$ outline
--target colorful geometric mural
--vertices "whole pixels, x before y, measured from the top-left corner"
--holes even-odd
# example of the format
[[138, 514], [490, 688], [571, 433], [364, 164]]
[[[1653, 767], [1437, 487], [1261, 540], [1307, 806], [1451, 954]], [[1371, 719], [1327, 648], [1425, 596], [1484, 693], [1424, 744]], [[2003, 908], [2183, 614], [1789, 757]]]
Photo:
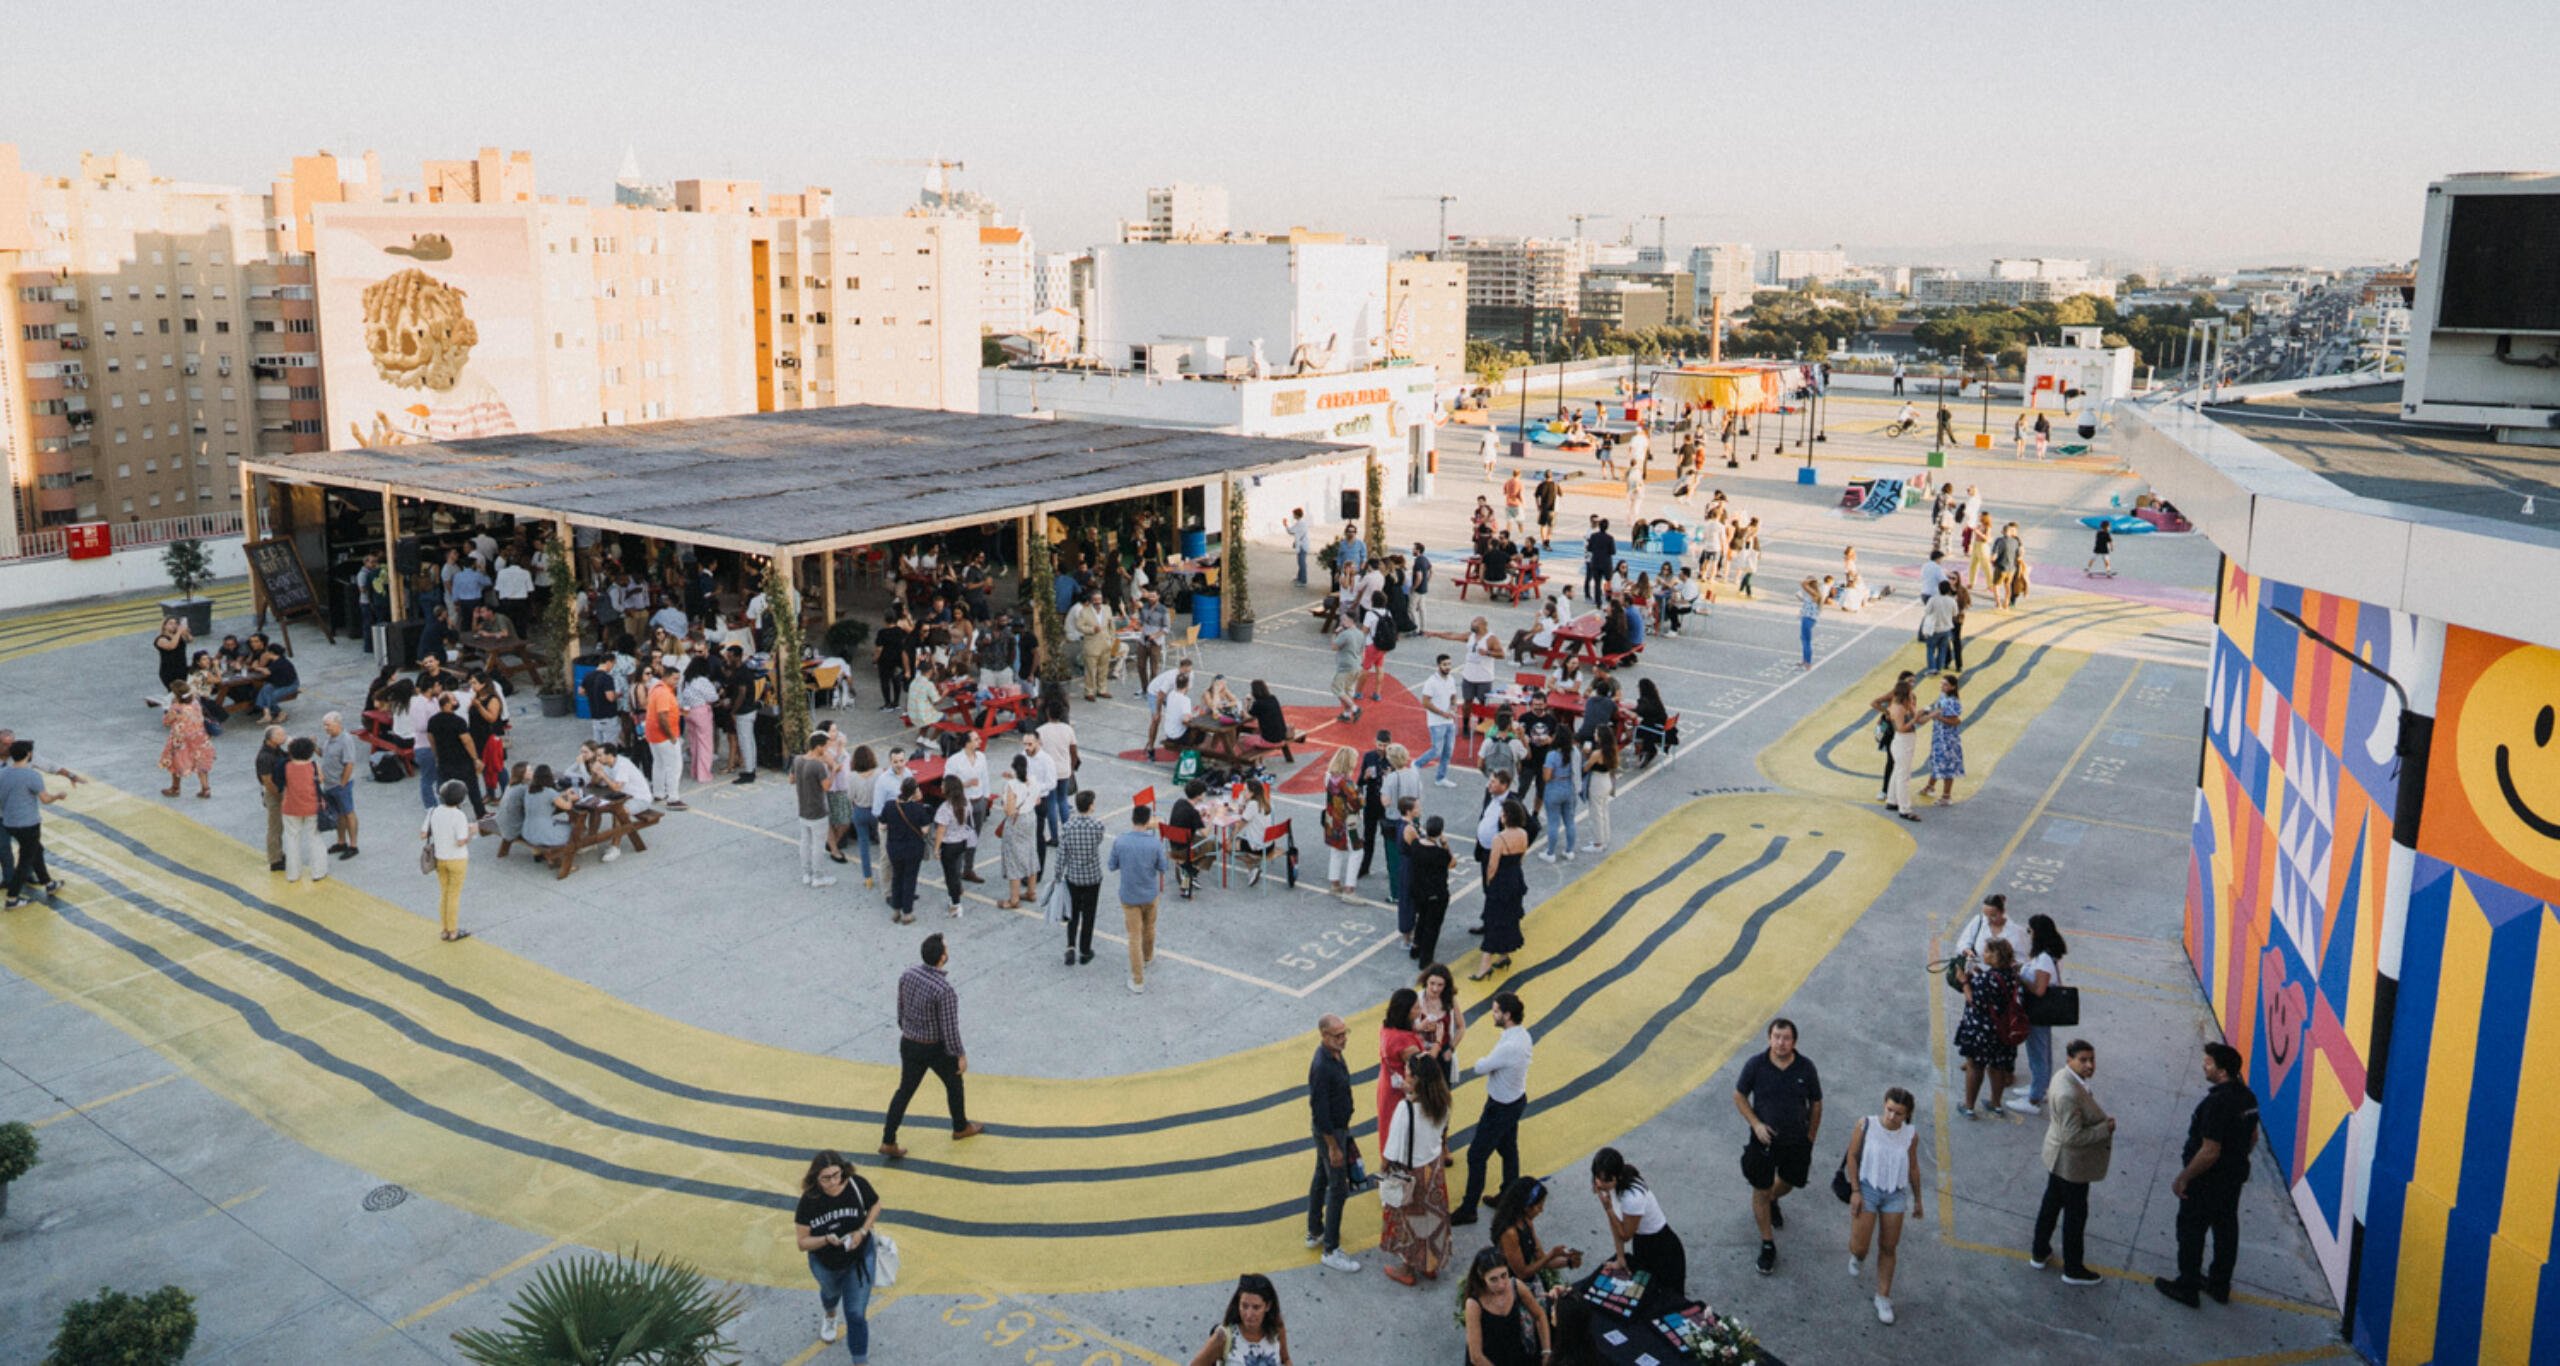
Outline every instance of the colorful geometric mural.
[[2267, 1138], [2335, 1293], [2344, 1298], [2359, 1184], [2366, 1165], [2362, 1132], [2349, 1122], [2364, 1103], [2392, 818], [2400, 781], [2395, 751], [2400, 706], [2387, 685], [2304, 635], [2278, 612], [2289, 613], [2386, 673], [2410, 667], [2416, 623], [2404, 614], [2256, 578], [2225, 565], [2209, 679], [2207, 742], [2193, 822], [2185, 933], [2187, 952], [2230, 1042], [2243, 1053]]
[[2354, 1335], [2360, 1349], [2393, 1362], [2560, 1362], [2560, 1225], [2560, 930], [2553, 926], [2560, 876], [2560, 738], [2553, 735], [2555, 706], [2560, 706], [2560, 652], [2458, 628], [2446, 631], [2441, 693], [2410, 892], [2382, 1120], [2375, 1141], [2365, 1256]]

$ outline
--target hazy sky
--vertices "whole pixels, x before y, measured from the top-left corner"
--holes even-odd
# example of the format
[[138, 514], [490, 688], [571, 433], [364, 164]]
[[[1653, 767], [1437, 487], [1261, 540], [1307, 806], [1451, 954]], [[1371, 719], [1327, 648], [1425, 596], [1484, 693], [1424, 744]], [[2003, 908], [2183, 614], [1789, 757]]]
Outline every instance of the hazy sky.
[[968, 163], [959, 181], [1027, 217], [1044, 248], [1079, 247], [1141, 211], [1146, 186], [1178, 179], [1226, 184], [1239, 226], [1306, 224], [1424, 246], [1434, 231], [1433, 193], [1453, 192], [1452, 231], [1569, 234], [1568, 213], [1677, 213], [1670, 238], [1905, 250], [2028, 244], [2188, 263], [2414, 256], [2425, 182], [2466, 169], [2560, 169], [2560, 119], [2545, 107], [2560, 46], [2560, 4], [2253, 0], [1898, 4], [1334, 3], [768, 4], [370, 3], [302, 8], [166, 3], [50, 6], [42, 17], [50, 59], [14, 62], [0, 89], [0, 130], [33, 172], [68, 173], [82, 149], [132, 151], [169, 177], [262, 187], [296, 152], [380, 150], [392, 184], [416, 185], [418, 162], [492, 144], [533, 150], [542, 191], [604, 198], [627, 143], [650, 177], [727, 176], [834, 187], [840, 213], [893, 211], [912, 201], [920, 173], [870, 160], [940, 155]]

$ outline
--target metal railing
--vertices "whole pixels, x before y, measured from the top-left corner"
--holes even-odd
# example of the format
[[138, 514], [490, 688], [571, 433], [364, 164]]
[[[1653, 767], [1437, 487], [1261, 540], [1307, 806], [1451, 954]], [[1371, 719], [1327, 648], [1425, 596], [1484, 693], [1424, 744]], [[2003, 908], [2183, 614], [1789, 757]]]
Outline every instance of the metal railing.
[[[217, 538], [242, 535], [242, 517], [236, 510], [111, 524], [112, 548], [119, 550], [157, 546], [188, 538]], [[62, 527], [45, 527], [23, 532], [14, 537], [0, 533], [0, 564], [63, 557], [67, 552], [67, 533]]]

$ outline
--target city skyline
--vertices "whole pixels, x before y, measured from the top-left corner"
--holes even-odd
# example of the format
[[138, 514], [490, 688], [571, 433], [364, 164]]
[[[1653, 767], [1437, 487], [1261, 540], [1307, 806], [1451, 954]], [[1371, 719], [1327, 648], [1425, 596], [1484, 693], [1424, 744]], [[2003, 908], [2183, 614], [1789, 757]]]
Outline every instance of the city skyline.
[[[1644, 5], [1582, 11], [1579, 29], [1525, 46], [1556, 78], [1510, 79], [1499, 53], [1511, 33], [1554, 34], [1553, 14], [1505, 4], [1430, 15], [1319, 7], [1256, 23], [1155, 4], [1028, 21], [980, 5], [812, 10], [757, 37], [684, 5], [639, 4], [592, 32], [594, 11], [515, 12], [466, 3], [435, 28], [379, 26], [369, 13], [304, 31], [224, 28], [169, 6], [160, 24], [72, 11], [51, 21], [73, 47], [111, 45], [145, 80], [99, 101], [93, 73], [60, 66], [29, 70], [0, 97], [0, 117], [32, 173], [69, 174], [82, 151], [126, 151], [172, 179], [262, 187], [297, 153], [379, 151], [392, 184], [413, 184], [417, 162], [494, 145], [533, 151], [543, 193], [605, 201], [628, 146], [651, 178], [734, 177], [835, 189], [840, 214], [893, 212], [913, 202], [922, 172], [881, 162], [943, 156], [968, 163], [958, 181], [1029, 221], [1045, 249], [1107, 242], [1152, 186], [1183, 180], [1227, 186], [1239, 228], [1340, 230], [1410, 247], [1428, 246], [1445, 192], [1452, 234], [1568, 235], [1579, 212], [1590, 235], [1651, 241], [1665, 212], [1668, 241], [1847, 246], [1873, 259], [1966, 263], [1965, 254], [2034, 250], [2195, 266], [2400, 260], [2415, 255], [2425, 183], [2464, 170], [2533, 169], [2548, 148], [2471, 92], [2520, 87], [2560, 44], [2560, 18], [2514, 5], [2468, 6], [2483, 23], [2399, 32], [2382, 51], [2351, 9], [2153, 7], [2141, 27], [2002, 4], [1974, 6], [1965, 25], [1929, 31], [1878, 5], [1712, 24]], [[234, 68], [293, 71], [302, 114], [280, 115], [256, 84], [217, 79]], [[2498, 46], [2464, 44], [2494, 26]]]

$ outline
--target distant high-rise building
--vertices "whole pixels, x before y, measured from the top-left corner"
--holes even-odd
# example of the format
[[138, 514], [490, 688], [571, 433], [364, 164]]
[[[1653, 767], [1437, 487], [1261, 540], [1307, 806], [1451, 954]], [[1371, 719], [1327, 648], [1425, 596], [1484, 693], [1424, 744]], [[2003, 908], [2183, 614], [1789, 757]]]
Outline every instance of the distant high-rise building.
[[1454, 239], [1437, 257], [1465, 265], [1469, 309], [1518, 310], [1528, 308], [1567, 310], [1575, 304], [1580, 277], [1587, 267], [1582, 248], [1570, 241], [1537, 238], [1473, 237]]
[[1228, 193], [1222, 186], [1179, 183], [1148, 189], [1145, 220], [1124, 222], [1121, 227], [1122, 242], [1202, 242], [1219, 240], [1230, 232]]
[[2076, 280], [2091, 277], [2090, 263], [2087, 259], [2037, 258], [1996, 258], [1992, 261], [1990, 278], [2000, 280]]
[[1754, 256], [1750, 245], [1742, 243], [1694, 244], [1689, 250], [1686, 266], [1695, 280], [1696, 311], [1701, 316], [1711, 316], [1719, 298], [1729, 313], [1747, 306], [1754, 287]]
[[1767, 268], [1762, 282], [1788, 288], [1798, 288], [1809, 280], [1822, 280], [1836, 278], [1847, 273], [1849, 264], [1844, 248], [1836, 247], [1821, 249], [1795, 248], [1774, 249], [1769, 255]]
[[1050, 252], [1035, 254], [1032, 264], [1032, 307], [1035, 313], [1052, 309], [1081, 310], [1073, 296], [1075, 255], [1068, 253]]
[[1414, 256], [1388, 262], [1387, 306], [1389, 353], [1432, 366], [1436, 375], [1453, 381], [1465, 374], [1465, 345], [1467, 337], [1467, 268], [1462, 262]]
[[995, 334], [1019, 333], [1028, 330], [1033, 307], [1033, 245], [1026, 230], [1018, 226], [979, 226], [977, 235], [981, 267], [981, 327]]

